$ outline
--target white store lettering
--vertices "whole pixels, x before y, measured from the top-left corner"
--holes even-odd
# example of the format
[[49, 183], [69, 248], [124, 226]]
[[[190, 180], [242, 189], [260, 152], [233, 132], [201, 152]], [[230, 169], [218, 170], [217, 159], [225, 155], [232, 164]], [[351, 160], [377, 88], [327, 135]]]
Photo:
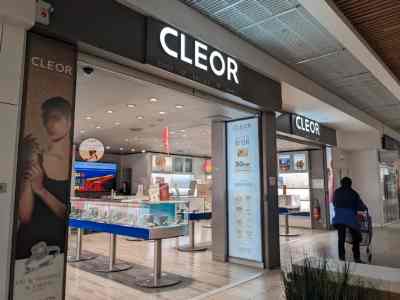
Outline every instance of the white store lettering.
[[72, 66], [61, 64], [63, 63], [58, 63], [52, 60], [47, 60], [43, 58], [39, 57], [32, 57], [31, 61], [32, 65], [38, 68], [46, 70], [53, 72], [62, 73], [71, 76], [73, 75], [73, 70]]
[[295, 121], [296, 128], [299, 130], [313, 135], [320, 136], [320, 128], [319, 123], [306, 118], [304, 118], [300, 116], [296, 116]]
[[[160, 33], [160, 41], [162, 48], [166, 54], [181, 61], [194, 66], [202, 70], [207, 71], [210, 69], [215, 75], [220, 77], [225, 76], [228, 81], [233, 81], [237, 84], [239, 84], [239, 67], [237, 61], [230, 57], [224, 56], [221, 52], [214, 50], [210, 53], [208, 53], [209, 47], [205, 44], [197, 40], [194, 41], [194, 57], [188, 57], [187, 52], [186, 54], [187, 39], [186, 35], [177, 31], [177, 30], [167, 26], [162, 29]], [[167, 42], [167, 36], [171, 36], [180, 40], [179, 54], [177, 49], [172, 49]]]

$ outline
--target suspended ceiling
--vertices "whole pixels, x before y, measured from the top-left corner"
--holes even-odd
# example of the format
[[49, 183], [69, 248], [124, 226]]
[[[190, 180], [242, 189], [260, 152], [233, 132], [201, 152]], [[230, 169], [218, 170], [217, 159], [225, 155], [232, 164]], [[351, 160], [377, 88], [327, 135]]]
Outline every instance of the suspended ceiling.
[[311, 15], [295, 0], [179, 0], [199, 11], [251, 43], [325, 87], [352, 104], [368, 113], [393, 128], [400, 129], [400, 100], [396, 98], [348, 51]]
[[[205, 156], [211, 156], [211, 122], [216, 119], [223, 120], [237, 119], [252, 116], [252, 113], [242, 111], [231, 107], [205, 100], [146, 82], [111, 71], [95, 67], [93, 72], [89, 77], [81, 70], [84, 65], [80, 64], [78, 69], [77, 82], [74, 143], [78, 146], [85, 138], [97, 138], [110, 148], [105, 152], [123, 154], [145, 151], [164, 152], [164, 147], [162, 137], [163, 128], [168, 127], [170, 131], [170, 149], [171, 153]], [[150, 98], [155, 98], [158, 102], [151, 102]]]

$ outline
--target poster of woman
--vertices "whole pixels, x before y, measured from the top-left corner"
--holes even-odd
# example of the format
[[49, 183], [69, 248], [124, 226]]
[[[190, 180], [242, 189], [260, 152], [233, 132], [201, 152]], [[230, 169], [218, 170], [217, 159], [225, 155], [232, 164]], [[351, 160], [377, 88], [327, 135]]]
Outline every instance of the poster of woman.
[[70, 209], [70, 190], [74, 105], [75, 98], [76, 50], [74, 46], [53, 40], [33, 33], [28, 33], [25, 79], [17, 173], [18, 174], [15, 211], [13, 264], [12, 268], [14, 279], [11, 288], [12, 299], [23, 300], [64, 299], [65, 256], [68, 218]]

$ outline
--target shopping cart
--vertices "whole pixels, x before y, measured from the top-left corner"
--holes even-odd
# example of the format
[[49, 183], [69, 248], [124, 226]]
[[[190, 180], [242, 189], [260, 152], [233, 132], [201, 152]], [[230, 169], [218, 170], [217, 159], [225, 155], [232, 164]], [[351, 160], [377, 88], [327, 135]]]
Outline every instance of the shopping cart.
[[[360, 226], [361, 233], [362, 239], [360, 243], [360, 247], [364, 247], [366, 248], [366, 252], [368, 256], [368, 261], [370, 264], [372, 260], [371, 243], [373, 234], [372, 219], [368, 211], [363, 212], [358, 214], [358, 219]], [[350, 244], [354, 243], [353, 242], [352, 236], [349, 229], [347, 229], [346, 232], [346, 243]]]

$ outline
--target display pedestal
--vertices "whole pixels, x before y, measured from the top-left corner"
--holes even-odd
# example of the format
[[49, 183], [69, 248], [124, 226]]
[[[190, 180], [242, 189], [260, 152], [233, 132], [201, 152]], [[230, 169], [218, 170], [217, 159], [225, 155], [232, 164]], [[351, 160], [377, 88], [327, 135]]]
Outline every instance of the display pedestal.
[[77, 231], [76, 246], [76, 250], [75, 257], [73, 256], [68, 256], [68, 262], [72, 263], [86, 261], [95, 259], [98, 256], [87, 256], [82, 254], [82, 244], [83, 230], [80, 228], [78, 228]]
[[104, 273], [119, 272], [131, 269], [133, 265], [127, 264], [116, 264], [116, 235], [114, 234], [109, 234], [110, 238], [109, 243], [109, 257], [108, 264], [107, 264], [102, 268], [95, 270], [98, 272]]
[[189, 221], [189, 245], [185, 246], [179, 246], [178, 249], [179, 251], [184, 252], [195, 252], [204, 251], [208, 250], [208, 247], [202, 246], [196, 246], [195, 243], [195, 221], [191, 221], [193, 220]]
[[295, 237], [300, 236], [300, 234], [292, 233], [290, 233], [289, 222], [289, 215], [291, 214], [287, 213], [285, 215], [285, 233], [281, 233], [280, 236], [285, 237]]
[[177, 284], [181, 282], [181, 280], [176, 279], [171, 276], [162, 273], [162, 239], [154, 240], [154, 260], [153, 273], [149, 275], [142, 278], [138, 278], [135, 283], [139, 286], [147, 288], [156, 288], [172, 286]]

